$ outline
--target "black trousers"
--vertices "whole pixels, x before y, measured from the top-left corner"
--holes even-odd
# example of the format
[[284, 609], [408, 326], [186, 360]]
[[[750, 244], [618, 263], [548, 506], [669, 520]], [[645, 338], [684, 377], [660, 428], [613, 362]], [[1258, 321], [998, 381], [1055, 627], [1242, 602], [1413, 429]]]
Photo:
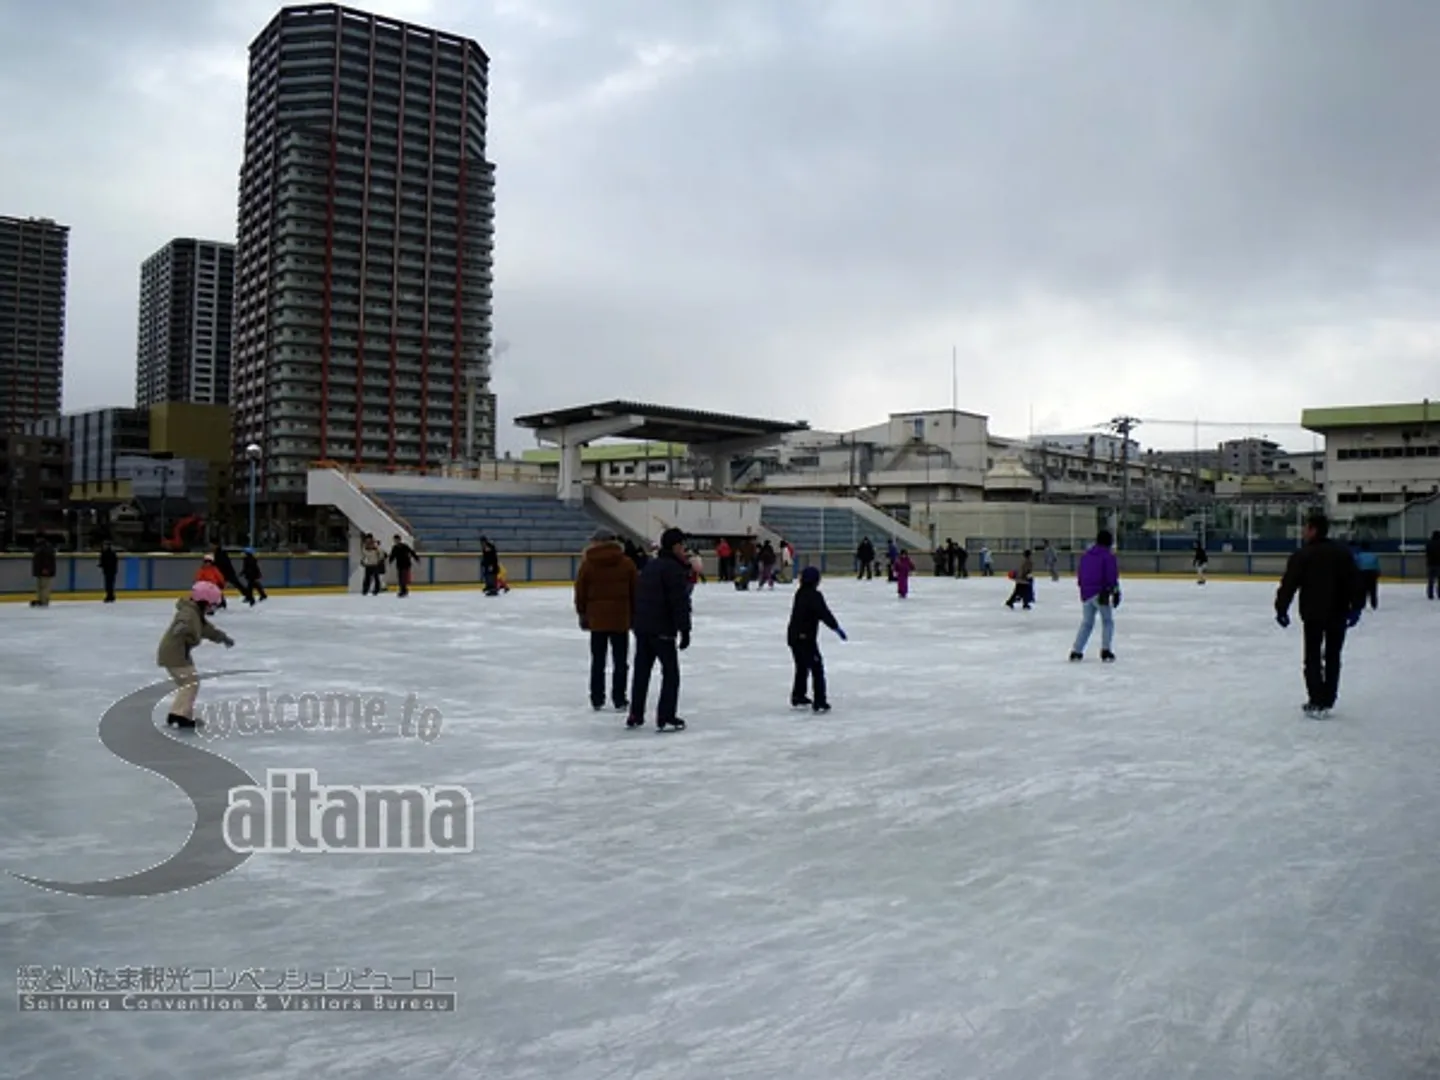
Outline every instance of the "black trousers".
[[261, 600], [267, 599], [267, 594], [260, 578], [253, 579], [247, 578], [245, 580], [251, 592], [252, 596]]
[[1378, 587], [1380, 576], [1378, 571], [1368, 570], [1363, 572], [1363, 577], [1366, 596], [1372, 610], [1378, 610]]
[[857, 574], [857, 580], [864, 579], [873, 579], [874, 565], [870, 560], [862, 563]]
[[656, 714], [658, 722], [667, 722], [676, 718], [680, 686], [680, 668], [676, 638], [651, 634], [637, 634], [630, 708], [630, 715], [644, 718], [651, 676], [654, 666], [658, 660], [662, 673], [662, 684]]
[[377, 596], [381, 590], [383, 570], [379, 567], [367, 565], [364, 569], [364, 580], [362, 584], [362, 595], [369, 594], [372, 590]]
[[[794, 677], [791, 694], [791, 703], [796, 704], [809, 695], [814, 705], [819, 706], [827, 703], [827, 686], [823, 658], [815, 641], [803, 641], [790, 643], [790, 649], [794, 663]], [[813, 696], [807, 694], [807, 690], [813, 684]]]
[[610, 686], [611, 702], [618, 708], [625, 706], [629, 669], [629, 635], [624, 632], [591, 631], [590, 636], [591, 661], [590, 678], [590, 697], [592, 705], [598, 708], [604, 705], [606, 698], [606, 671], [607, 659], [613, 656], [613, 670]]
[[1330, 621], [1308, 621], [1303, 624], [1304, 642], [1304, 676], [1310, 704], [1326, 708], [1333, 708], [1337, 700], [1341, 669], [1341, 657], [1347, 631], [1346, 621], [1342, 618]]
[[1033, 582], [1020, 582], [1016, 581], [1010, 598], [1005, 605], [1012, 608], [1016, 602], [1021, 602], [1025, 607], [1029, 607], [1034, 603]]
[[109, 571], [102, 571], [104, 581], [105, 593], [105, 602], [115, 602], [115, 585], [117, 573]]

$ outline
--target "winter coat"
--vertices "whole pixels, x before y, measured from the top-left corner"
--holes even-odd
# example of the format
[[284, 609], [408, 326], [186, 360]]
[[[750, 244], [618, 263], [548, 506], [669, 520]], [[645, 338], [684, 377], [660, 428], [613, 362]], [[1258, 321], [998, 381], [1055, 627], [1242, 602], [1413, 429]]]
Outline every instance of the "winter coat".
[[863, 540], [857, 547], [856, 557], [858, 562], [863, 566], [867, 566], [874, 562], [875, 558], [875, 550], [873, 544], [868, 540]]
[[233, 562], [227, 552], [221, 547], [214, 552], [214, 564], [222, 576], [221, 581], [234, 584], [238, 587], [239, 582]]
[[665, 551], [650, 559], [640, 573], [636, 583], [632, 630], [638, 635], [673, 636], [691, 631], [691, 607], [687, 568], [669, 551]]
[[896, 577], [903, 580], [909, 577], [914, 570], [914, 564], [908, 553], [902, 553], [894, 560], [894, 569]]
[[396, 542], [389, 551], [389, 558], [400, 572], [410, 569], [417, 557], [413, 548], [403, 542]]
[[1077, 571], [1077, 579], [1082, 602], [1118, 589], [1119, 583], [1118, 562], [1111, 548], [1095, 543], [1081, 557]]
[[481, 566], [483, 573], [498, 574], [499, 570], [499, 559], [498, 550], [493, 544], [487, 543], [482, 547]]
[[1379, 558], [1375, 553], [1366, 551], [1356, 551], [1353, 556], [1359, 570], [1364, 573], [1380, 573], [1380, 568]]
[[715, 551], [718, 558], [723, 559], [727, 558], [731, 555], [732, 550], [728, 542], [722, 539], [716, 546]]
[[1034, 570], [1033, 558], [1029, 557], [1024, 557], [1016, 573], [1015, 579], [1017, 583], [1025, 584], [1033, 580]]
[[176, 601], [176, 612], [171, 623], [162, 637], [157, 652], [157, 665], [166, 668], [181, 668], [191, 665], [191, 651], [204, 640], [225, 644], [233, 644], [232, 639], [207, 620], [198, 603], [190, 598], [183, 598]]
[[54, 577], [56, 573], [56, 555], [54, 547], [47, 542], [41, 542], [36, 548], [32, 556], [32, 576], [37, 578]]
[[118, 553], [112, 548], [101, 550], [98, 566], [105, 575], [115, 575], [118, 571]]
[[1058, 554], [1052, 546], [1045, 549], [1045, 564], [1048, 569], [1054, 569], [1058, 564]]
[[384, 553], [376, 546], [367, 546], [362, 549], [361, 558], [362, 565], [366, 567], [379, 567], [383, 565], [384, 561]]
[[1440, 535], [1432, 536], [1432, 538], [1427, 542], [1425, 551], [1427, 566], [1434, 568], [1440, 568]]
[[1208, 564], [1208, 554], [1204, 548], [1197, 546], [1194, 551], [1193, 562], [1195, 566], [1204, 566]]
[[1327, 538], [1309, 543], [1291, 555], [1276, 596], [1275, 605], [1277, 613], [1287, 613], [1293, 598], [1299, 592], [1299, 613], [1303, 621], [1329, 623], [1341, 621], [1364, 604], [1364, 584], [1354, 558], [1347, 548]]
[[260, 581], [262, 577], [260, 565], [256, 556], [247, 552], [244, 556], [242, 564], [242, 573], [245, 579], [249, 581]]
[[766, 568], [770, 568], [774, 566], [777, 559], [777, 555], [773, 547], [767, 544], [761, 548], [758, 557], [762, 566]]
[[225, 577], [218, 567], [213, 562], [203, 562], [196, 575], [195, 582], [205, 581], [214, 584], [223, 591], [227, 582]]
[[802, 582], [795, 594], [787, 632], [787, 644], [791, 647], [811, 643], [817, 639], [819, 625], [823, 623], [832, 630], [838, 631], [839, 626], [818, 586]]
[[628, 633], [631, 627], [635, 601], [638, 571], [619, 543], [603, 542], [590, 545], [586, 550], [574, 584], [574, 599], [575, 609], [585, 629], [600, 633]]

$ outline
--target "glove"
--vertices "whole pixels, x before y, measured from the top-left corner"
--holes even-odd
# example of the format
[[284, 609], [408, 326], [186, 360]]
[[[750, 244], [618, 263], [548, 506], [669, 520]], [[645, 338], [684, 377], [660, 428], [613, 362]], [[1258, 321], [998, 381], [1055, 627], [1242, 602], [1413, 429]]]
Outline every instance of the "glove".
[[836, 627], [836, 633], [842, 641], [848, 641], [848, 636], [842, 627]]
[[1112, 607], [1118, 609], [1121, 604], [1122, 596], [1120, 591], [1118, 588], [1113, 591], [1112, 598]]
[[687, 630], [681, 632], [679, 636], [678, 648], [681, 652], [689, 648], [690, 642], [690, 632]]
[[1276, 621], [1281, 628], [1288, 628], [1291, 620], [1287, 613], [1283, 612], [1277, 612], [1276, 617]]
[[1357, 626], [1361, 620], [1362, 611], [1358, 609], [1351, 612], [1347, 618], [1347, 628], [1353, 628]]
[[583, 614], [578, 616], [578, 620], [579, 628], [583, 631], [588, 631], [589, 629], [588, 618]]
[[234, 647], [235, 643], [234, 639], [227, 637], [223, 643], [225, 648], [229, 649]]

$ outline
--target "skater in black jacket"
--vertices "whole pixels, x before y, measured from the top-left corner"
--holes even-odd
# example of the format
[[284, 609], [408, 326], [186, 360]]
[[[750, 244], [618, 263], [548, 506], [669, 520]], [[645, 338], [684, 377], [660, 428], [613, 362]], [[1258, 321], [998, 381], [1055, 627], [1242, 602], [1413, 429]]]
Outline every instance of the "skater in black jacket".
[[1309, 699], [1302, 708], [1308, 716], [1323, 716], [1336, 705], [1341, 668], [1341, 656], [1347, 631], [1358, 623], [1365, 599], [1359, 570], [1349, 549], [1329, 539], [1329, 521], [1323, 514], [1315, 514], [1305, 523], [1305, 545], [1291, 556], [1275, 600], [1276, 620], [1282, 628], [1290, 626], [1289, 607], [1297, 592], [1304, 633], [1304, 675]]
[[1427, 598], [1434, 601], [1440, 593], [1440, 530], [1435, 530], [1426, 545], [1425, 551], [1427, 568]]
[[626, 727], [635, 728], [643, 726], [651, 674], [657, 659], [662, 668], [662, 685], [656, 713], [657, 730], [685, 730], [686, 722], [677, 715], [680, 684], [679, 652], [689, 648], [691, 628], [691, 606], [688, 563], [684, 548], [685, 536], [679, 529], [669, 528], [662, 535], [658, 553], [641, 570], [636, 584], [632, 627], [636, 641], [629, 714]]
[[104, 540], [100, 554], [98, 565], [102, 573], [106, 593], [104, 603], [115, 603], [115, 588], [118, 569], [118, 555], [110, 540]]
[[392, 539], [392, 546], [388, 554], [389, 561], [393, 563], [396, 569], [399, 590], [396, 598], [406, 598], [409, 594], [413, 564], [418, 558], [414, 549], [404, 541], [397, 533]]
[[[810, 706], [817, 713], [830, 711], [823, 659], [818, 648], [818, 629], [822, 623], [835, 632], [843, 642], [847, 636], [836, 620], [818, 587], [821, 576], [818, 568], [811, 566], [802, 571], [799, 587], [795, 595], [787, 631], [787, 641], [794, 663], [794, 676], [790, 702], [793, 707]], [[813, 699], [806, 696], [807, 686], [813, 682]]]

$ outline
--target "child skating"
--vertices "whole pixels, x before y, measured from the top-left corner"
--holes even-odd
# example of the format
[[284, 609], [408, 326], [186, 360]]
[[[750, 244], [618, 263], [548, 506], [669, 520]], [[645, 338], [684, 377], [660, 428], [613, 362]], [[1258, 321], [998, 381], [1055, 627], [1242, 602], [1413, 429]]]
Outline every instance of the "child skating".
[[893, 564], [894, 579], [897, 585], [898, 596], [903, 599], [908, 597], [910, 577], [915, 569], [915, 565], [908, 552], [901, 549]]
[[170, 625], [161, 639], [157, 653], [157, 664], [166, 670], [179, 689], [167, 718], [167, 725], [194, 730], [197, 726], [193, 713], [199, 684], [196, 669], [191, 658], [192, 650], [204, 640], [220, 643], [229, 649], [235, 642], [206, 618], [221, 606], [222, 596], [220, 588], [210, 581], [198, 581], [193, 586], [189, 597], [177, 600], [175, 614]]
[[[792, 707], [809, 706], [817, 713], [830, 711], [823, 660], [818, 648], [818, 629], [821, 622], [833, 630], [843, 642], [847, 636], [831, 612], [825, 599], [818, 589], [821, 576], [818, 568], [811, 566], [803, 570], [792, 606], [792, 612], [787, 630], [787, 641], [794, 663], [794, 678], [790, 700]], [[813, 686], [813, 698], [806, 693], [808, 686]]]
[[1028, 549], [1023, 552], [1021, 565], [1012, 575], [1014, 586], [1011, 597], [1007, 601], [1005, 606], [1013, 610], [1017, 601], [1022, 603], [1024, 610], [1030, 610], [1034, 601], [1034, 581], [1032, 552]]

